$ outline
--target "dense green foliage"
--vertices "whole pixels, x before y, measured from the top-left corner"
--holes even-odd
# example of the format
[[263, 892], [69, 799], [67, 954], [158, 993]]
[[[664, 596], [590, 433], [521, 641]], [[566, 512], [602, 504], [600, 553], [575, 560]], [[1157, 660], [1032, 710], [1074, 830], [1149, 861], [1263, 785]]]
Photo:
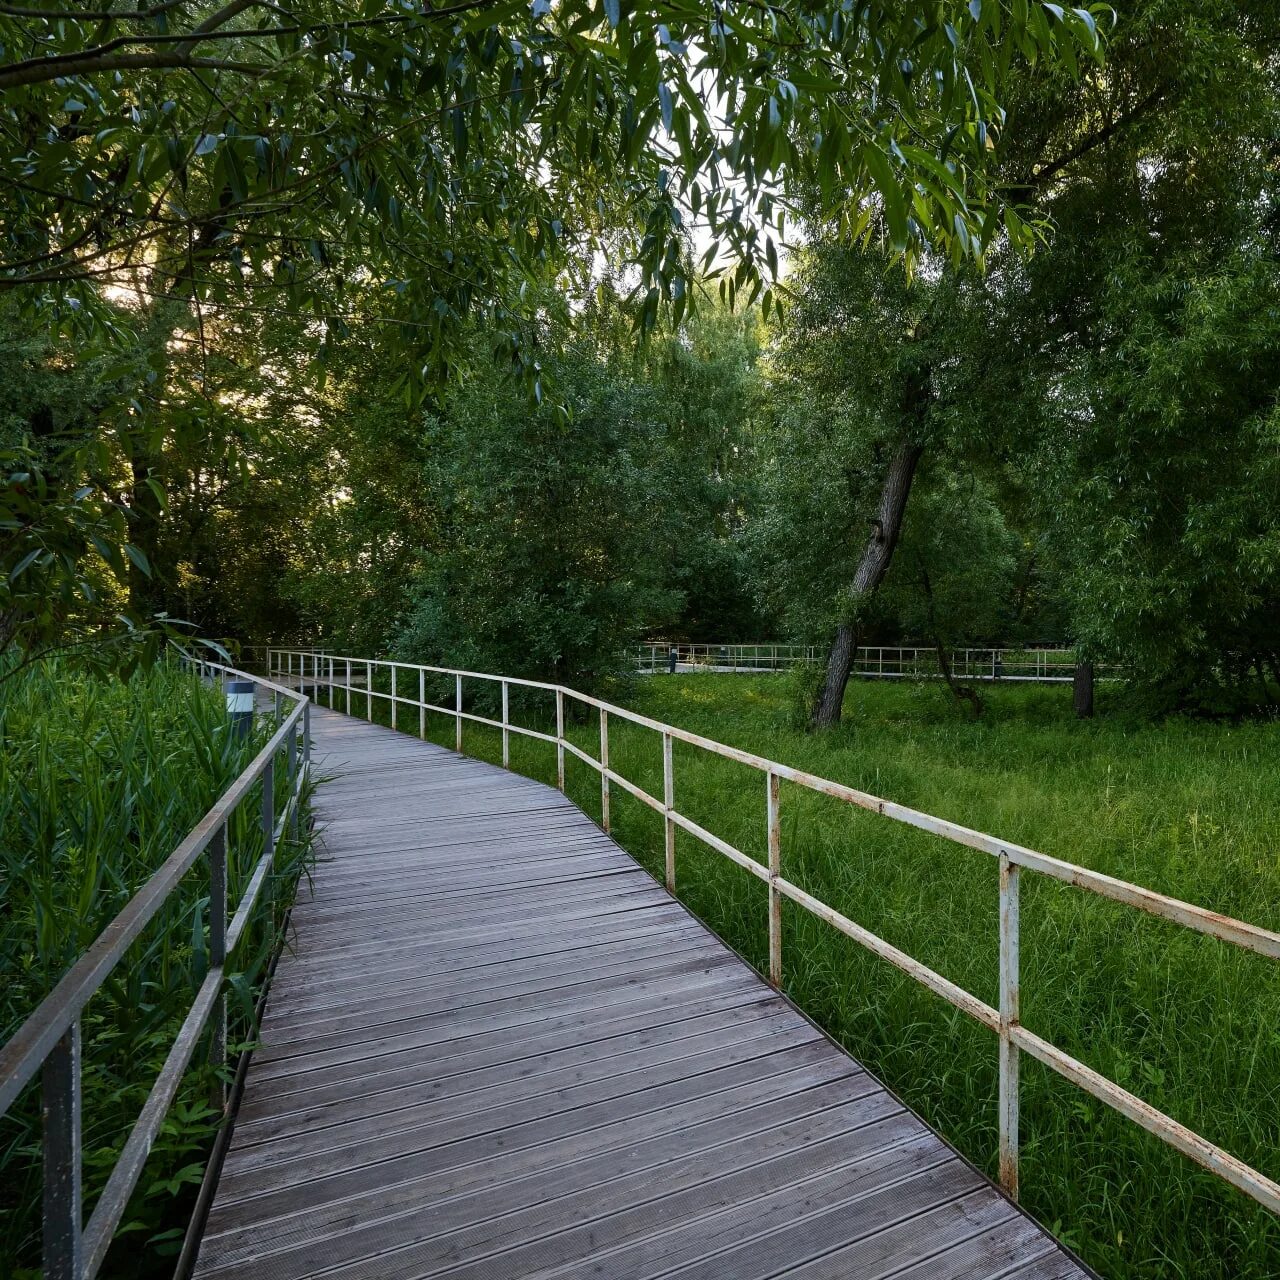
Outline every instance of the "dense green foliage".
[[[614, 241], [640, 266], [641, 322], [652, 326], [661, 303], [680, 315], [690, 295], [685, 219], [702, 223], [735, 251], [733, 286], [759, 289], [774, 274], [789, 190], [815, 188], [856, 235], [869, 223], [861, 197], [878, 191], [898, 247], [931, 242], [967, 258], [1002, 231], [1025, 241], [1027, 225], [988, 174], [1011, 70], [1041, 59], [1073, 68], [1099, 50], [1095, 19], [1085, 10], [1040, 3], [954, 0], [943, 3], [755, 6], [626, 0], [466, 0], [438, 7], [305, 0], [281, 6], [252, 0], [192, 1], [110, 12], [7, 7], [0, 13], [0, 89], [4, 130], [0, 172], [11, 195], [0, 208], [0, 288], [35, 286], [109, 328], [121, 320], [102, 308], [100, 281], [124, 281], [148, 296], [226, 301], [258, 310], [278, 298], [339, 323], [368, 286], [396, 291], [432, 360], [450, 362], [462, 324], [479, 312], [500, 328], [529, 313], [519, 283]], [[518, 324], [505, 335], [517, 360], [533, 361]]]
[[[796, 272], [792, 323], [778, 344], [779, 430], [769, 441], [771, 489], [759, 531], [778, 568], [771, 578], [798, 630], [854, 621], [865, 632], [889, 622], [915, 630], [925, 609], [920, 567], [904, 545], [883, 584], [892, 601], [852, 589], [889, 461], [904, 440], [922, 451], [904, 530], [949, 555], [974, 558], [979, 525], [987, 528], [987, 591], [1003, 588], [1004, 606], [969, 619], [974, 640], [1008, 627], [1073, 637], [1095, 656], [1125, 663], [1155, 708], [1240, 709], [1275, 698], [1276, 403], [1280, 390], [1280, 230], [1275, 143], [1280, 94], [1274, 37], [1280, 14], [1273, 0], [1243, 0], [1193, 8], [1151, 0], [1121, 10], [1105, 73], [1080, 80], [1041, 78], [1014, 97], [1015, 140], [1002, 161], [1007, 177], [1037, 190], [1055, 232], [1029, 260], [997, 248], [984, 275], [937, 260], [909, 281], [858, 255], [818, 216]], [[932, 495], [971, 492], [969, 512]], [[1020, 544], [1011, 591], [1007, 550]], [[901, 587], [917, 583], [904, 615]]]
[[[0, 683], [0, 960], [7, 978], [0, 999], [0, 1041], [6, 1041], [246, 766], [256, 745], [231, 733], [221, 695], [173, 666], [157, 665], [125, 682], [85, 674], [51, 659]], [[86, 1202], [92, 1204], [131, 1129], [208, 967], [208, 870], [202, 858], [113, 972], [82, 1018]], [[199, 1051], [123, 1221], [120, 1247], [131, 1253], [130, 1274], [164, 1273], [163, 1256], [175, 1252], [219, 1117], [208, 1101], [215, 1082]], [[40, 1264], [40, 1090], [30, 1088], [0, 1122], [0, 1269], [7, 1276]], [[306, 851], [281, 841], [274, 915], [259, 912], [240, 949], [229, 985], [234, 1043], [252, 1036], [252, 1005]], [[251, 804], [241, 809], [229, 830], [228, 893], [237, 902], [262, 848], [258, 811]]]
[[[1155, 727], [1127, 715], [1077, 722], [1062, 688], [1004, 688], [989, 692], [984, 720], [969, 721], [938, 684], [855, 682], [851, 723], [824, 736], [791, 727], [789, 678], [698, 675], [639, 679], [625, 702], [643, 714], [1137, 883], [1273, 928], [1280, 926], [1280, 879], [1272, 852], [1280, 835], [1280, 787], [1275, 736], [1270, 726], [1179, 720]], [[1022, 1017], [1028, 1027], [1271, 1176], [1279, 1175], [1280, 993], [1272, 962], [1024, 871], [1021, 936]], [[1267, 1211], [1024, 1056], [1022, 1071], [1022, 1202], [1104, 1275], [1115, 1280], [1254, 1280], [1280, 1269], [1280, 1227]], [[993, 858], [784, 783], [781, 798], [784, 875], [991, 1004], [997, 996], [998, 886]], [[905, 976], [789, 903], [784, 905], [784, 990], [982, 1168], [996, 1173], [996, 1038]], [[765, 787], [756, 771], [676, 743], [674, 772], [679, 811], [761, 861], [765, 861]], [[761, 882], [682, 833], [678, 835], [677, 888], [680, 898], [759, 968], [767, 967], [767, 903]], [[610, 719], [610, 765], [653, 795], [662, 795], [661, 753], [654, 732]], [[659, 816], [613, 787], [612, 832], [658, 878], [663, 874], [663, 828]], [[555, 752], [548, 744], [512, 736], [512, 767], [555, 785]], [[599, 775], [568, 757], [567, 791], [589, 814], [600, 815]], [[493, 762], [502, 757], [499, 733], [467, 723], [463, 748]], [[599, 747], [594, 717], [569, 718], [569, 738], [593, 756]], [[428, 736], [452, 747], [453, 717], [431, 715]], [[554, 720], [547, 705], [525, 709], [521, 722], [545, 731]], [[386, 721], [385, 701], [375, 701], [374, 718]], [[400, 721], [416, 733], [416, 715]]]
[[[689, 0], [465, 0], [448, 6], [183, 0], [131, 11], [0, 5], [0, 707], [6, 721], [0, 813], [14, 924], [41, 940], [11, 997], [10, 1024], [91, 937], [189, 814], [137, 808], [151, 788], [202, 808], [239, 757], [195, 693], [189, 738], [158, 707], [176, 688], [165, 671], [113, 688], [81, 673], [134, 669], [176, 637], [306, 643], [614, 689], [632, 639], [836, 641], [826, 671], [806, 671], [807, 709], [774, 684], [650, 683], [631, 692], [659, 715], [1255, 920], [1273, 887], [1269, 715], [1280, 687], [1280, 0], [1134, 0], [1109, 21], [1104, 64], [1091, 13], [1028, 0], [700, 6]], [[1246, 962], [1033, 888], [1028, 1020], [1264, 1169], [1274, 1148], [1275, 994]], [[1277, 1270], [1275, 1230], [1205, 1178], [1030, 1072], [1029, 1202], [1111, 1275], [1262, 1275]], [[956, 852], [788, 797], [788, 845], [812, 888], [987, 995], [994, 964], [990, 867], [957, 876]], [[908, 986], [792, 920], [792, 992], [976, 1157], [991, 1158], [991, 1047]], [[824, 741], [798, 727], [836, 722], [845, 703], [840, 646], [902, 640], [933, 646], [1063, 640], [1124, 670], [1095, 727], [1066, 724], [1063, 694], [969, 693], [962, 718], [938, 690], [854, 688], [849, 727]], [[200, 963], [195, 888], [137, 958], [137, 982], [164, 994], [140, 1021], [115, 993], [99, 1034], [148, 1065]], [[757, 959], [764, 919], [735, 871], [691, 853], [688, 898]], [[695, 818], [754, 849], [761, 829], [732, 769], [682, 760]], [[116, 1120], [137, 1103], [137, 1082], [101, 1076], [93, 1104]], [[656, 754], [621, 730], [615, 757], [651, 782]], [[648, 817], [625, 811], [620, 829], [642, 858], [655, 856]], [[19, 1215], [8, 1248], [26, 1248], [30, 1220]], [[1256, 721], [1211, 728], [1180, 713]], [[189, 1134], [161, 1157], [179, 1172]], [[122, 724], [123, 698], [152, 708]], [[26, 1129], [0, 1156], [26, 1158]]]

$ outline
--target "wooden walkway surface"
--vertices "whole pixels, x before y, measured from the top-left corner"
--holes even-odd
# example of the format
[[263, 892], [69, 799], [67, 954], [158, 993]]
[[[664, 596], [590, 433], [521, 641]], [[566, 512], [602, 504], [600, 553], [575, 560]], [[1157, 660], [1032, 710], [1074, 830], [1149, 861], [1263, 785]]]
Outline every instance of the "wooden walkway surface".
[[196, 1267], [196, 1276], [272, 1280], [324, 1275], [382, 1280], [542, 1277], [839, 1278], [1074, 1280], [1089, 1273], [699, 923], [558, 791], [412, 738], [314, 707], [321, 855], [311, 891], [304, 885], [294, 914], [295, 946], [281, 959]]

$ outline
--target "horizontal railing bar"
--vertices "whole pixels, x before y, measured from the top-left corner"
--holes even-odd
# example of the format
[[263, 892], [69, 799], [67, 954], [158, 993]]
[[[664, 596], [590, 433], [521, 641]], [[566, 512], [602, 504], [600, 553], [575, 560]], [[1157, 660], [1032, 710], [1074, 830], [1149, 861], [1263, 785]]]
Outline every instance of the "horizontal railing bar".
[[779, 877], [774, 882], [779, 892], [898, 968], [989, 1029], [998, 1031], [1000, 1023], [998, 1011], [962, 988], [809, 894], [791, 882]]
[[770, 880], [768, 868], [672, 808], [667, 815], [677, 826], [691, 834], [727, 858], [763, 880]]
[[658, 732], [766, 773], [773, 772], [789, 782], [852, 804], [994, 856], [1007, 855], [1011, 862], [1152, 914], [1169, 919], [1197, 931], [1272, 958], [1280, 958], [1280, 934], [1031, 850], [861, 791], [711, 740], [585, 695], [566, 689], [565, 693], [585, 703]]
[[1010, 1027], [1010, 1035], [1017, 1046], [1076, 1085], [1253, 1198], [1273, 1213], [1280, 1214], [1280, 1185], [1095, 1071], [1020, 1025]]
[[665, 805], [659, 800], [645, 791], [637, 785], [610, 768], [605, 771], [606, 775], [610, 781], [616, 783], [636, 799], [647, 805], [657, 813], [665, 813]]
[[227, 930], [226, 948], [229, 956], [236, 948], [252, 914], [263, 885], [273, 864], [274, 849], [261, 855]]
[[84, 1271], [87, 1276], [93, 1276], [104, 1258], [158, 1133], [177, 1091], [219, 993], [223, 978], [223, 968], [215, 967], [207, 974], [187, 1015], [93, 1211], [84, 1232]]
[[598, 773], [602, 768], [601, 764], [597, 759], [578, 747], [567, 739], [563, 742], [566, 750], [593, 769]]
[[[303, 716], [308, 699], [300, 698], [264, 747], [190, 833], [70, 969], [0, 1051], [0, 1115], [4, 1114], [125, 952], [160, 909], [172, 891], [201, 856], [217, 831], [249, 792]], [[259, 680], [297, 700], [297, 692]]]
[[271, 849], [260, 856], [227, 931], [226, 949], [228, 956], [234, 952], [247, 926], [266, 878], [274, 862], [274, 855], [291, 812], [300, 805], [306, 773], [306, 768], [299, 771], [298, 782], [287, 799], [280, 815], [273, 828]]
[[452, 719], [459, 717], [467, 721], [484, 724], [497, 729], [507, 728], [511, 732], [554, 744], [556, 740], [554, 734], [549, 734], [510, 722], [504, 726], [502, 722], [478, 714], [409, 699], [398, 698], [398, 701], [405, 702], [412, 707], [434, 712]]

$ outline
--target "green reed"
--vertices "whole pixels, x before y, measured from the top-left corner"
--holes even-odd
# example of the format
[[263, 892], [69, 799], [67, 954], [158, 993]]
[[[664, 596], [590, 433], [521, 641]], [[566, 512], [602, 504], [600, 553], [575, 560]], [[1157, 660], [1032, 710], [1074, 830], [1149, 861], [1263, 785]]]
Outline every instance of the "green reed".
[[[0, 1042], [9, 1037], [246, 767], [270, 730], [263, 725], [247, 740], [232, 733], [221, 694], [173, 664], [161, 664], [124, 682], [94, 677], [49, 660], [0, 683], [0, 962], [6, 979], [0, 991]], [[111, 1169], [208, 968], [208, 862], [201, 857], [90, 1002], [82, 1015], [85, 1197], [88, 1211]], [[163, 1274], [165, 1256], [176, 1252], [220, 1117], [209, 1101], [218, 1084], [203, 1051], [199, 1050], [149, 1161], [102, 1274]], [[0, 1275], [39, 1274], [40, 1188], [39, 1086], [35, 1081], [0, 1123]], [[275, 883], [239, 949], [229, 981], [233, 1040], [243, 1045], [254, 1035], [253, 1003], [277, 944], [292, 889], [309, 856], [306, 844], [283, 840], [277, 852]], [[262, 848], [259, 785], [228, 824], [228, 894], [236, 904]], [[276, 812], [284, 802], [288, 780], [277, 778]]]

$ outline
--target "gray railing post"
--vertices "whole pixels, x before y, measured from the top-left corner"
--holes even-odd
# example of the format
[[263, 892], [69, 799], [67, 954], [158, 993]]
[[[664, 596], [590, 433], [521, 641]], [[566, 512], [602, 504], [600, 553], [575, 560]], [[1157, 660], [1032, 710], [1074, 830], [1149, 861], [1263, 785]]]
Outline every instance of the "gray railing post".
[[345, 662], [346, 671], [345, 676], [346, 710], [346, 715], [352, 715], [352, 675], [351, 662], [348, 658]]
[[263, 835], [263, 850], [269, 861], [268, 883], [274, 885], [275, 870], [273, 861], [274, 847], [274, 780], [275, 764], [274, 757], [266, 763], [262, 776], [263, 785], [261, 823]]
[[80, 1022], [78, 1017], [45, 1059], [42, 1076], [43, 1151], [43, 1274], [46, 1280], [82, 1280], [83, 1260], [81, 1068]]
[[398, 716], [397, 711], [398, 707], [397, 696], [397, 667], [393, 662], [391, 665], [391, 726], [394, 731], [398, 726]]
[[419, 715], [419, 735], [421, 739], [426, 740], [426, 705], [425, 682], [425, 671], [419, 666], [418, 691]]
[[1011, 861], [1006, 853], [999, 854], [999, 887], [1000, 897], [999, 920], [1000, 939], [999, 962], [999, 1180], [1008, 1195], [1016, 1201], [1019, 1193], [1019, 1049], [1012, 1039], [1011, 1029], [1019, 1024], [1020, 991], [1019, 986], [1019, 867]]
[[[289, 798], [285, 804], [290, 804], [296, 790], [297, 774], [297, 729], [296, 724], [288, 735], [286, 746], [286, 762]], [[291, 839], [296, 840], [298, 832], [298, 808], [297, 804], [291, 804], [290, 811], [289, 827]]]
[[608, 834], [611, 828], [610, 817], [609, 743], [608, 738], [608, 712], [602, 707], [599, 712], [600, 734], [600, 744], [599, 751], [601, 770], [601, 796], [602, 828]]
[[[227, 954], [227, 854], [226, 823], [218, 827], [208, 846], [210, 873], [209, 938], [209, 963], [211, 969], [224, 967]], [[209, 1056], [217, 1078], [214, 1085], [212, 1102], [216, 1109], [223, 1110], [226, 1104], [226, 1093], [221, 1074], [227, 1066], [227, 1011], [225, 990], [220, 990], [210, 1015], [211, 1030]]]
[[556, 693], [556, 741], [557, 763], [557, 787], [563, 793], [565, 789], [564, 723], [564, 705], [563, 690], [557, 686]]
[[309, 701], [304, 707], [303, 714], [303, 777], [304, 781], [309, 778], [311, 753], [311, 705]]
[[373, 715], [372, 710], [373, 704], [372, 697], [373, 699], [372, 681], [373, 667], [371, 661], [366, 661], [366, 688], [367, 718], [369, 722], [373, 722]]
[[455, 747], [458, 754], [462, 754], [463, 742], [462, 695], [462, 677], [459, 673], [455, 678], [455, 718], [456, 722]]
[[780, 795], [780, 778], [772, 770], [767, 773], [767, 821], [769, 885], [768, 900], [769, 980], [775, 988], [782, 988], [782, 898], [777, 883], [781, 870]]
[[665, 851], [665, 885], [670, 892], [675, 893], [676, 875], [675, 851], [676, 825], [673, 817], [674, 805], [673, 740], [670, 733], [663, 732], [663, 744]]

